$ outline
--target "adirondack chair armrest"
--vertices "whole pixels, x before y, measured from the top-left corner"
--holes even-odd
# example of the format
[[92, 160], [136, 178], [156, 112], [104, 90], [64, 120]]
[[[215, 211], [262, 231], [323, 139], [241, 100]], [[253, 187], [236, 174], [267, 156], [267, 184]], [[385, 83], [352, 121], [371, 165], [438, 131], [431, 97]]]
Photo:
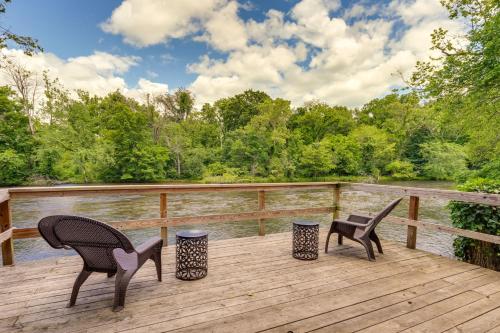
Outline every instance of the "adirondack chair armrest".
[[347, 219], [347, 221], [358, 223], [367, 224], [371, 219], [372, 221], [373, 217], [361, 215], [355, 214], [351, 214]]
[[162, 248], [161, 247], [163, 244], [163, 240], [159, 237], [152, 237], [141, 244], [135, 248], [135, 249], [139, 255], [149, 251], [156, 247]]
[[367, 226], [367, 225], [363, 223], [359, 223], [343, 220], [335, 220], [332, 222], [347, 225], [348, 225], [361, 228], [366, 228]]

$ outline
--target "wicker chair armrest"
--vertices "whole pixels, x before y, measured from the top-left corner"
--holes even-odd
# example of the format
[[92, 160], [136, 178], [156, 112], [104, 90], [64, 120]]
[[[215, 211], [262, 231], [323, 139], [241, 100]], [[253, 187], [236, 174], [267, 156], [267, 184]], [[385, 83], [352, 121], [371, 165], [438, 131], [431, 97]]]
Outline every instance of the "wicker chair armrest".
[[351, 214], [347, 219], [347, 221], [358, 223], [367, 224], [371, 219], [372, 221], [373, 217], [361, 215], [353, 214]]
[[159, 237], [152, 237], [146, 241], [135, 248], [135, 249], [139, 255], [149, 251], [156, 247], [161, 247], [163, 243], [163, 240]]
[[367, 225], [362, 223], [358, 223], [344, 220], [334, 220], [333, 222], [341, 224], [348, 225], [356, 227], [363, 228], [367, 227]]
[[115, 260], [117, 264], [121, 269], [125, 271], [136, 270], [139, 266], [139, 262], [138, 253], [136, 252], [127, 253], [121, 248], [115, 248], [112, 253]]

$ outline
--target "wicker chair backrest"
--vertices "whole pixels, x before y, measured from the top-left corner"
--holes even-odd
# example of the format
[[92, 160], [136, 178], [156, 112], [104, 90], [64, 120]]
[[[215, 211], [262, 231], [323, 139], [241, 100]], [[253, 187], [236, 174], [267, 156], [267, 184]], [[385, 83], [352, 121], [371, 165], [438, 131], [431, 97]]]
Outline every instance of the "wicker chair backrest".
[[114, 248], [121, 248], [128, 252], [134, 251], [132, 244], [126, 236], [117, 230], [106, 224], [92, 219], [74, 216], [65, 216], [60, 215], [46, 217], [39, 221], [38, 228], [40, 233], [47, 242], [54, 248], [59, 248], [70, 247], [74, 249], [80, 254], [88, 268], [98, 271], [114, 271], [117, 267], [112, 252]]

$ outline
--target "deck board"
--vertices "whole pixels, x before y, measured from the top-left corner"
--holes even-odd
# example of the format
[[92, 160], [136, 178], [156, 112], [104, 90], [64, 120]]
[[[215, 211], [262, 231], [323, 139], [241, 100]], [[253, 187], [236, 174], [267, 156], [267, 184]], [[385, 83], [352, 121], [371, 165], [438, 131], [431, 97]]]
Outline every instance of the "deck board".
[[[175, 246], [168, 246], [163, 253], [163, 282], [155, 281], [154, 264], [148, 263], [139, 271], [130, 284], [125, 309], [118, 313], [111, 312], [114, 290], [114, 279], [109, 279], [103, 274], [93, 274], [82, 287], [75, 308], [66, 308], [73, 282], [81, 267], [81, 258], [74, 256], [43, 260], [0, 269], [0, 332], [224, 332], [351, 332], [355, 331], [374, 332], [466, 331], [483, 332], [497, 329], [500, 309], [500, 273], [417, 250], [411, 250], [398, 243], [383, 241], [385, 255], [377, 255], [377, 262], [369, 262], [362, 247], [348, 241], [342, 246], [331, 245], [329, 253], [325, 254], [321, 250], [319, 259], [314, 261], [300, 261], [291, 257], [291, 233], [281, 233], [264, 236], [214, 241], [209, 242], [209, 274], [205, 279], [188, 282], [175, 279]], [[320, 248], [324, 243], [324, 229], [322, 231]]]

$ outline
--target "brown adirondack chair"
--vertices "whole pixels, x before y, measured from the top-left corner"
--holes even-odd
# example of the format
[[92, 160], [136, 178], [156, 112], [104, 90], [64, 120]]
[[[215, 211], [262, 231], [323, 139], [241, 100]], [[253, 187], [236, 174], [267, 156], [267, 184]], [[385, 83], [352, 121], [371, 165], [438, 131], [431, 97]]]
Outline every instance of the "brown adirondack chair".
[[49, 216], [42, 219], [38, 224], [38, 229], [43, 238], [54, 248], [74, 249], [83, 259], [84, 265], [74, 284], [68, 308], [75, 304], [80, 287], [93, 272], [107, 273], [108, 277], [116, 275], [113, 311], [120, 311], [124, 307], [126, 292], [130, 280], [140, 267], [149, 259], [155, 262], [158, 280], [161, 281], [161, 251], [163, 240], [158, 237], [154, 237], [135, 248], [124, 234], [104, 223], [87, 218], [74, 216]]
[[379, 222], [391, 212], [400, 202], [404, 198], [399, 198], [392, 202], [379, 213], [372, 217], [352, 214], [345, 220], [334, 220], [331, 225], [327, 238], [325, 248], [325, 252], [327, 254], [330, 237], [332, 233], [338, 233], [338, 244], [342, 246], [343, 237], [353, 240], [363, 245], [366, 250], [369, 261], [375, 261], [375, 255], [371, 241], [375, 242], [379, 253], [383, 253], [382, 247], [379, 239], [375, 231], [375, 229]]

